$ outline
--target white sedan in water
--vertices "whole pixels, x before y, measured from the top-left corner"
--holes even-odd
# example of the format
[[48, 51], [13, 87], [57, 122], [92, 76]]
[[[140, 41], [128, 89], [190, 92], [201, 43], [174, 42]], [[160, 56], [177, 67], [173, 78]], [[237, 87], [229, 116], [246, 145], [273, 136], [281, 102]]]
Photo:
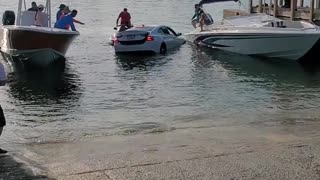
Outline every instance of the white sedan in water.
[[154, 26], [146, 26], [142, 25], [142, 26], [133, 27], [124, 31], [116, 33], [114, 37], [113, 42], [114, 48], [116, 53], [122, 53], [145, 52], [150, 52], [164, 54], [168, 51], [179, 47], [187, 41], [180, 37], [182, 33], [177, 33], [171, 28], [167, 26], [162, 25]]

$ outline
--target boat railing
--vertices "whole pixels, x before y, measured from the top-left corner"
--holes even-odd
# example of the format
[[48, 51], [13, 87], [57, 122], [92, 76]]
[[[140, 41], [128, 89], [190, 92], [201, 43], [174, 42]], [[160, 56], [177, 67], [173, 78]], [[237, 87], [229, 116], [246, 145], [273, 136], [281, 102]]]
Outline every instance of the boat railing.
[[305, 27], [307, 28], [302, 28], [303, 31], [310, 30], [319, 30], [319, 27]]

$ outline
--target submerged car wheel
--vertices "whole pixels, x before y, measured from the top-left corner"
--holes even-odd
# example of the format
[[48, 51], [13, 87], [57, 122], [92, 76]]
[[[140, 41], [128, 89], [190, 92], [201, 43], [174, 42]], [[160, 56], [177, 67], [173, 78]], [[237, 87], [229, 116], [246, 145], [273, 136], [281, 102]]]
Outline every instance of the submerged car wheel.
[[167, 50], [167, 48], [165, 44], [166, 43], [162, 43], [160, 47], [160, 54], [166, 54]]

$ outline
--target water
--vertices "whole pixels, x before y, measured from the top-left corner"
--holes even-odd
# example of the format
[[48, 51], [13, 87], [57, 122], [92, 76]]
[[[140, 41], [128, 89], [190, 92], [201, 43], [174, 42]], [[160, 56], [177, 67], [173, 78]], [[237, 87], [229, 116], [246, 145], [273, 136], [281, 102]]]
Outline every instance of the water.
[[[186, 33], [191, 31], [190, 19], [193, 14], [193, 5], [197, 1], [159, 0], [138, 1], [128, 0], [119, 1], [115, 0], [79, 0], [68, 4], [79, 11], [77, 19], [85, 22], [86, 26], [76, 25], [81, 34], [72, 45], [67, 54], [67, 60], [65, 72], [61, 73], [54, 70], [43, 73], [28, 73], [20, 72], [8, 71], [9, 82], [6, 86], [0, 88], [0, 102], [5, 111], [8, 123], [2, 139], [6, 144], [62, 142], [66, 142], [100, 136], [111, 136], [116, 134], [129, 135], [140, 133], [158, 133], [183, 128], [197, 128], [219, 126], [283, 126], [318, 121], [320, 98], [320, 76], [317, 70], [310, 72], [293, 62], [267, 61], [218, 51], [197, 48], [190, 44], [185, 44], [179, 49], [169, 53], [165, 56], [158, 55], [152, 56], [116, 56], [112, 47], [107, 44], [107, 37], [112, 33], [118, 13], [126, 6], [132, 15], [134, 24], [163, 24], [171, 26], [178, 32]], [[239, 8], [237, 3], [229, 2], [206, 6], [206, 10], [210, 12], [215, 19], [221, 18], [223, 8]], [[16, 9], [15, 1], [7, 0], [0, 0], [0, 14], [6, 9]], [[52, 7], [57, 7], [62, 1], [53, 1]]]

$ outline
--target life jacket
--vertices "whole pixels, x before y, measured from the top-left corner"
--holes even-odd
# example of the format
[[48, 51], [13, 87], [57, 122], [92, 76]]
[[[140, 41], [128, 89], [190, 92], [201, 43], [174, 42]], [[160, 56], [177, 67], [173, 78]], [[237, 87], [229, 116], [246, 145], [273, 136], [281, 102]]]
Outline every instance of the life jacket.
[[214, 21], [212, 17], [209, 13], [205, 13], [205, 17], [204, 21], [205, 25], [210, 25], [214, 23]]

